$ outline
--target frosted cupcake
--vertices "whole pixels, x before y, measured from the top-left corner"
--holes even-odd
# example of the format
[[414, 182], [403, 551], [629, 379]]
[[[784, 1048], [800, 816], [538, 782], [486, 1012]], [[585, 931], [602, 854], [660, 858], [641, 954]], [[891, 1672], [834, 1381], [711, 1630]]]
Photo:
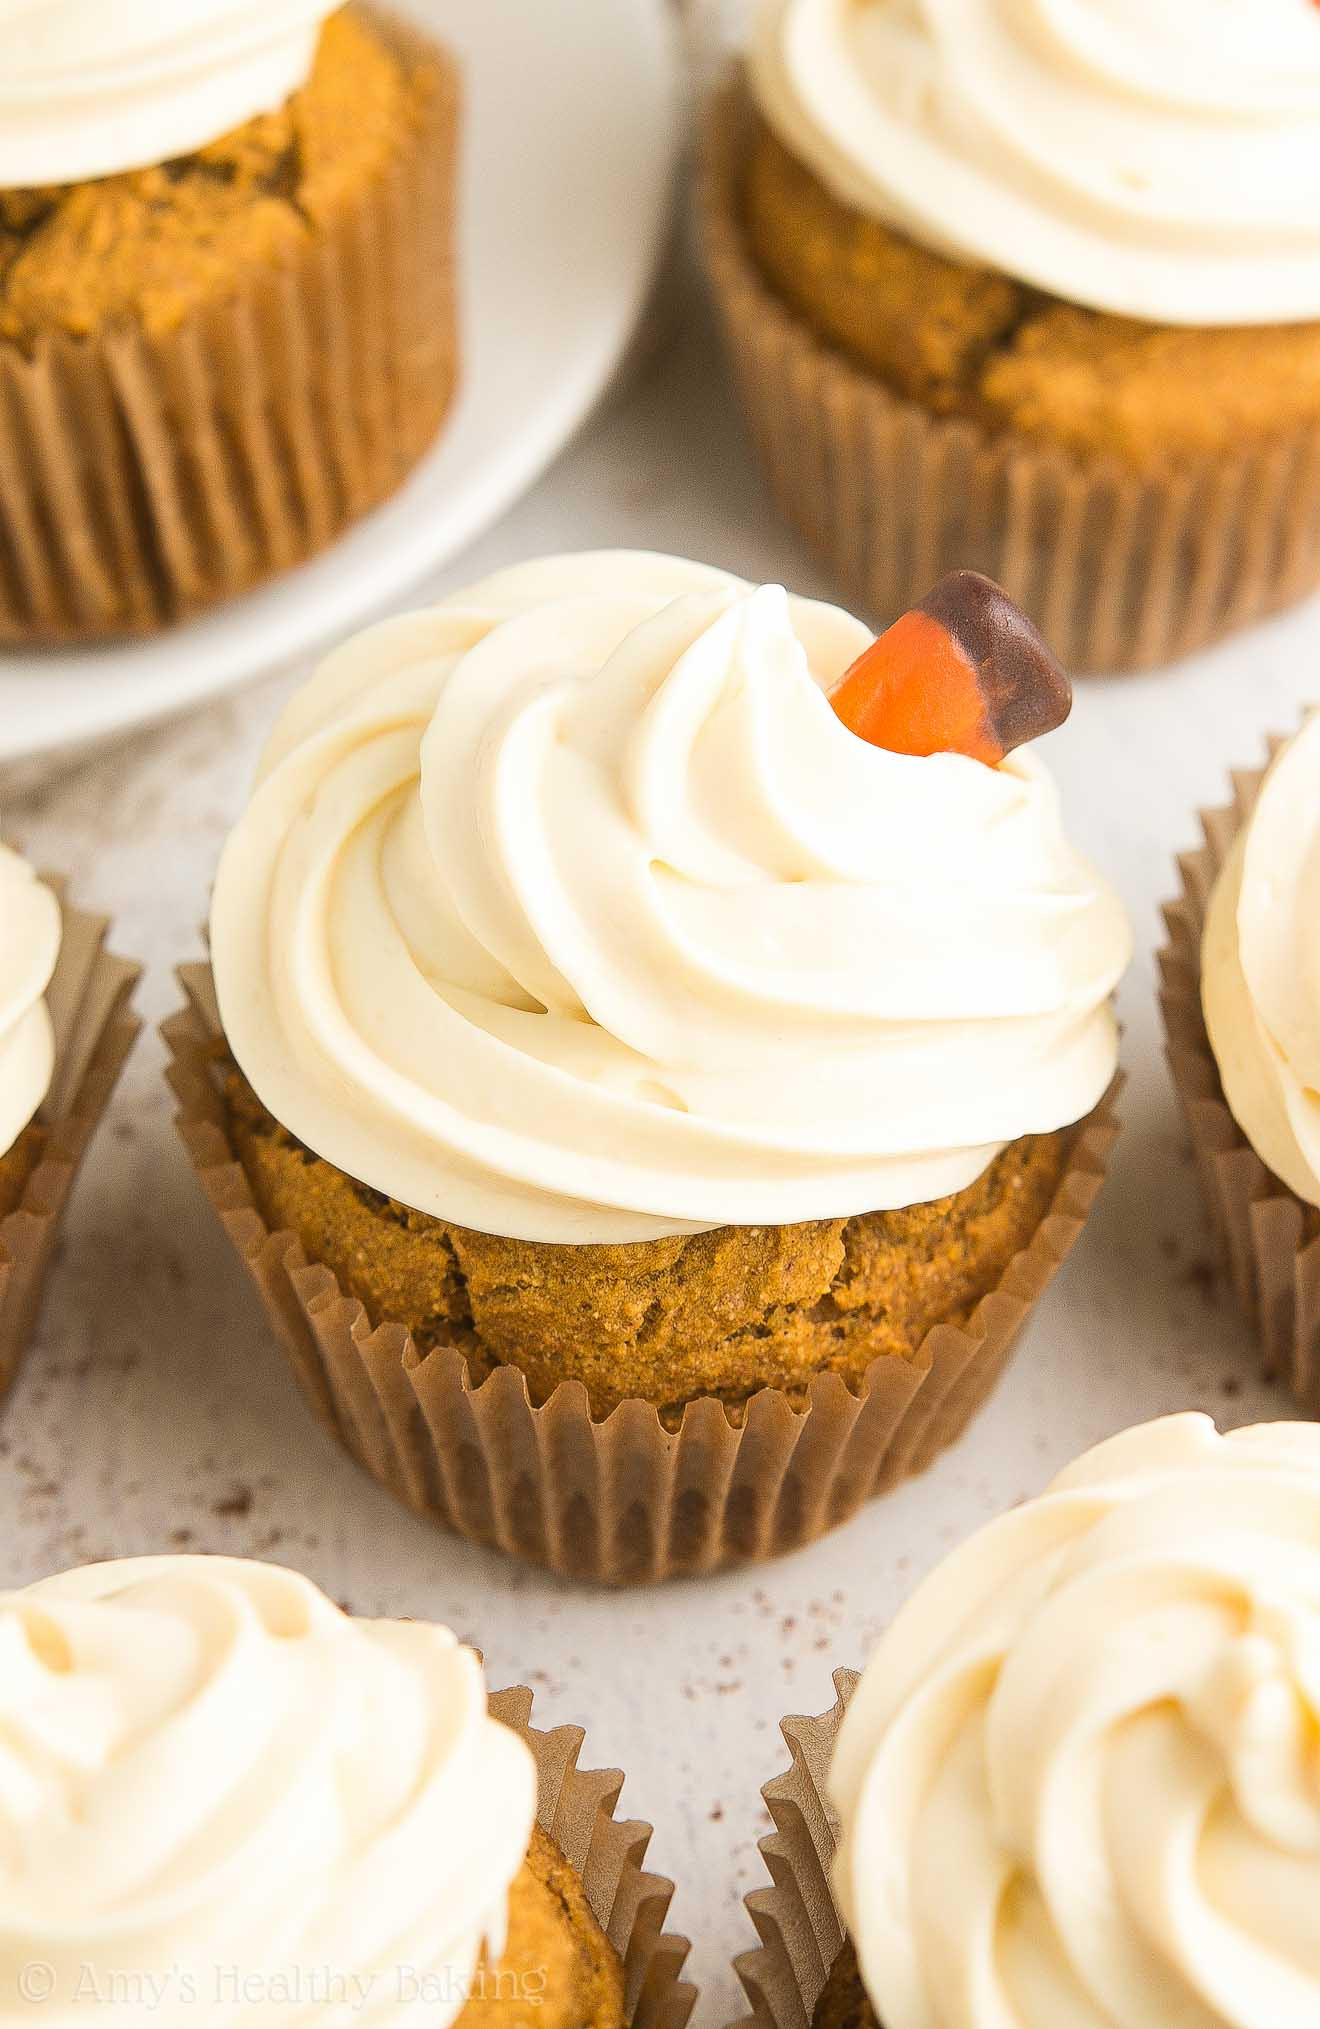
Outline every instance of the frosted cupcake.
[[[317, 1399], [349, 1444], [413, 1503], [483, 1534], [493, 1519], [459, 1508], [473, 1477], [445, 1454], [486, 1397], [494, 1529], [542, 1527], [502, 1507], [514, 1486], [554, 1505], [533, 1552], [594, 1572], [628, 1549], [659, 1560], [731, 1556], [730, 1514], [743, 1513], [743, 1555], [818, 1529], [956, 1434], [984, 1393], [1099, 1181], [1098, 1144], [1076, 1130], [1102, 1107], [1117, 1060], [1110, 997], [1131, 945], [1118, 899], [1065, 839], [1052, 782], [1028, 748], [972, 759], [994, 643], [958, 660], [949, 608], [912, 616], [881, 643], [849, 615], [673, 558], [611, 553], [524, 565], [362, 637], [333, 657], [286, 711], [220, 867], [210, 925], [220, 1028], [234, 1068], [216, 1106], [195, 1083], [186, 1095], [221, 1132], [267, 1231], [287, 1235], [366, 1311], [312, 1306]], [[985, 624], [1058, 709], [1062, 673], [994, 588], [963, 589], [971, 631]], [[264, 1242], [233, 1229], [289, 1330], [290, 1302]], [[865, 715], [877, 656], [897, 681], [887, 733]], [[773, 1493], [755, 1399], [779, 1432]], [[631, 1508], [602, 1513], [602, 1487], [618, 1468]], [[400, 1326], [391, 1357], [378, 1337], [364, 1369], [365, 1331]], [[540, 1450], [555, 1429], [558, 1484], [549, 1487]], [[388, 1390], [385, 1437], [362, 1388]], [[203, 1170], [223, 1152], [206, 1137], [195, 1146]]]
[[1171, 1063], [1190, 1123], [1214, 1225], [1242, 1304], [1260, 1331], [1269, 1371], [1283, 1375], [1306, 1407], [1320, 1413], [1320, 909], [1320, 716], [1317, 712], [1277, 752], [1268, 771], [1236, 776], [1234, 805], [1203, 817], [1206, 850], [1184, 859], [1185, 896], [1167, 912], [1173, 941], [1163, 956], [1165, 1012]]
[[139, 969], [105, 952], [106, 922], [83, 914], [64, 901], [60, 886], [40, 878], [16, 852], [0, 843], [0, 1396], [13, 1380], [37, 1314], [46, 1274], [76, 1173], [138, 1029], [126, 1006]]
[[0, 643], [79, 642], [156, 629], [306, 560], [396, 487], [435, 436], [453, 391], [456, 359], [450, 249], [457, 86], [449, 58], [413, 31], [377, 13], [320, 0], [198, 0], [181, 11], [136, 0], [12, 0], [0, 97], [0, 618]]
[[[162, 2017], [280, 2025], [320, 2018], [463, 2029], [622, 2029], [631, 2019], [619, 1956], [593, 1911], [580, 1873], [538, 1821], [538, 1736], [491, 1716], [479, 1658], [437, 1625], [349, 1619], [305, 1578], [277, 1567], [215, 1557], [142, 1558], [80, 1569], [0, 1597], [8, 1781], [1, 1801], [0, 1920], [5, 1940], [5, 2018]], [[539, 1807], [601, 1867], [596, 1896], [619, 1891], [618, 1844], [592, 1778], [576, 1775], [571, 1747]], [[641, 1879], [624, 1866], [624, 1894]]]
[[[1270, 1424], [1219, 1436], [1207, 1418], [1187, 1414], [1132, 1430], [1087, 1453], [1036, 1500], [992, 1523], [941, 1565], [898, 1616], [859, 1680], [840, 1679], [847, 1717], [785, 1722], [796, 1768], [766, 1793], [778, 1823], [775, 1892], [758, 1898], [765, 1948], [743, 1967], [767, 2025], [811, 2018], [818, 2029], [1059, 2029], [1140, 2029], [1177, 2022], [1269, 2029], [1320, 2015], [1320, 1946], [1312, 1914], [1320, 1884], [1320, 1788], [1314, 1754], [1315, 1688], [1310, 1660], [1320, 1635], [1314, 1567], [1320, 1516], [1320, 1434], [1312, 1425]], [[801, 1916], [831, 1971], [798, 1988], [783, 1955]], [[838, 1912], [818, 1891], [822, 1865], [832, 1879]], [[828, 1760], [827, 1798], [813, 1786]]]
[[0, 844], [0, 1024], [0, 1219], [13, 1211], [38, 1160], [42, 1143], [42, 1132], [32, 1122], [51, 1085], [55, 1059], [55, 1036], [45, 996], [56, 966], [62, 934], [59, 900], [18, 854]]
[[968, 563], [998, 576], [1078, 668], [1117, 668], [1166, 660], [1310, 589], [1320, 578], [1315, 511], [1320, 440], [1320, 16], [1302, 0], [1283, 0], [1206, 25], [1182, 0], [1117, 9], [1085, 0], [1010, 8], [982, 0], [759, 0], [745, 78], [711, 108], [703, 200], [709, 261], [747, 412], [779, 504], [856, 598], [887, 620], [943, 567]]

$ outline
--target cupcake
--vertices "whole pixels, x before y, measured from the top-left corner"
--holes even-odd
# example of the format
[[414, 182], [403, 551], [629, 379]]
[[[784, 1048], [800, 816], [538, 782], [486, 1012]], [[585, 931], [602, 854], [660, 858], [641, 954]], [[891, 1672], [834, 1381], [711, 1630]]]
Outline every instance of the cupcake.
[[754, 1899], [764, 1946], [740, 1966], [762, 2025], [811, 2022], [814, 2029], [1152, 2029], [1179, 2022], [1215, 2029], [1273, 2029], [1320, 2019], [1320, 1846], [1313, 1659], [1320, 1633], [1313, 1560], [1320, 1522], [1320, 1431], [1284, 1422], [1219, 1435], [1206, 1417], [1184, 1414], [1131, 1430], [1085, 1454], [1040, 1497], [985, 1528], [937, 1569], [896, 1619], [860, 1678], [840, 1677], [841, 1705], [823, 1721], [786, 1721], [795, 1769], [765, 1792], [780, 1833], [765, 1843], [777, 1885]]
[[[1131, 949], [1121, 904], [1065, 838], [1052, 781], [1022, 740], [1067, 710], [1066, 684], [1043, 645], [992, 586], [961, 580], [879, 640], [846, 613], [678, 559], [620, 552], [529, 563], [365, 634], [331, 657], [286, 710], [220, 865], [211, 917], [215, 1018], [203, 980], [192, 1019], [173, 1031], [194, 1158], [331, 1428], [407, 1501], [453, 1526], [587, 1576], [657, 1575], [784, 1548], [818, 1533], [955, 1436], [990, 1385], [1025, 1314], [1069, 1246], [1099, 1182], [1117, 1045], [1110, 996]], [[1015, 750], [990, 766], [975, 670], [992, 687]]]
[[78, 1169], [138, 1031], [127, 1004], [140, 969], [105, 952], [106, 922], [75, 910], [64, 898], [61, 884], [40, 879], [16, 851], [0, 843], [0, 1397], [11, 1384], [34, 1325], [47, 1270]]
[[411, 30], [375, 12], [297, 0], [257, 8], [237, 0], [204, 0], [180, 26], [172, 10], [85, 0], [18, 0], [23, 25], [10, 39], [0, 89], [0, 629], [0, 644], [72, 643], [153, 631], [308, 559], [396, 487], [435, 437], [454, 390], [456, 357], [450, 248], [457, 87], [449, 57]]
[[479, 1658], [444, 1628], [419, 1622], [352, 1620], [301, 1575], [271, 1565], [209, 1556], [158, 1556], [84, 1567], [0, 1597], [8, 1774], [0, 1906], [5, 1938], [5, 2014], [182, 2019], [191, 2006], [207, 2024], [366, 2020], [439, 2029], [624, 2029], [636, 2019], [620, 1953], [639, 1926], [610, 1902], [645, 1907], [650, 1934], [636, 1938], [637, 1972], [656, 1978], [656, 2021], [678, 2029], [691, 2002], [662, 1969], [678, 1940], [657, 1938], [668, 1886], [639, 1872], [649, 1827], [614, 1825], [598, 1780], [575, 1769], [580, 1734], [536, 1735], [516, 1713], [531, 1708], [528, 1694], [504, 1694], [510, 1725], [492, 1715]]
[[1292, 740], [1278, 744], [1269, 770], [1235, 776], [1233, 804], [1203, 817], [1205, 848], [1183, 859], [1184, 893], [1167, 912], [1172, 941], [1162, 955], [1163, 997], [1170, 1062], [1192, 1133], [1213, 1224], [1242, 1306], [1260, 1334], [1268, 1372], [1285, 1378], [1305, 1409], [1320, 1415], [1320, 924], [1316, 903], [1320, 869], [1320, 712], [1314, 712]]
[[1295, 0], [1200, 31], [1181, 9], [1004, 8], [985, 1], [951, 10], [930, 0], [759, 0], [747, 66], [710, 107], [701, 193], [707, 258], [748, 420], [778, 504], [851, 595], [888, 620], [944, 568], [967, 563], [999, 577], [1074, 666], [1097, 671], [1163, 662], [1297, 597], [1320, 581], [1320, 169], [1320, 15]]

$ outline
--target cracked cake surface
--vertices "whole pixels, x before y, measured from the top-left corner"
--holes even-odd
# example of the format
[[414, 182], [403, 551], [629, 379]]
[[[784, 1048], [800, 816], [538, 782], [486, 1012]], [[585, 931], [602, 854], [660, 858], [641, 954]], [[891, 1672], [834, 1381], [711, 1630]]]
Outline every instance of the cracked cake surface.
[[58, 330], [79, 338], [116, 323], [135, 323], [154, 335], [170, 330], [263, 262], [277, 260], [335, 217], [340, 205], [388, 164], [430, 85], [426, 77], [409, 69], [360, 14], [344, 10], [326, 21], [308, 82], [276, 111], [258, 116], [192, 154], [150, 167], [64, 186], [0, 191], [0, 337], [29, 350], [43, 334]]

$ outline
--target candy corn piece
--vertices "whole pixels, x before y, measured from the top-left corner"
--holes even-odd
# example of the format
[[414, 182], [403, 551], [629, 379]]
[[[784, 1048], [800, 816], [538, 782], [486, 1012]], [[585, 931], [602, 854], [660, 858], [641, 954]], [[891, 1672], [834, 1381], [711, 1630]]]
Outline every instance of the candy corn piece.
[[917, 756], [954, 752], [995, 767], [1014, 749], [1060, 726], [1070, 713], [1072, 696], [1069, 680], [1035, 627], [997, 583], [966, 569], [946, 575], [925, 598], [878, 637], [847, 670], [829, 696], [838, 717], [865, 741], [887, 750]]

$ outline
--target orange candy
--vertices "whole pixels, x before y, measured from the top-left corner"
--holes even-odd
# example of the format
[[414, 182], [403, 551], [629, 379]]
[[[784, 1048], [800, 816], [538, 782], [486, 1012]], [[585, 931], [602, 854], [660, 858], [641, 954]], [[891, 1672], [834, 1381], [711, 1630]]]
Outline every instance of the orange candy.
[[919, 605], [904, 614], [854, 661], [829, 696], [839, 718], [868, 743], [914, 757], [954, 752], [996, 767], [1011, 750], [1062, 725], [1072, 706], [1068, 678], [1033, 625], [1002, 589], [980, 574], [960, 570], [945, 577]]

